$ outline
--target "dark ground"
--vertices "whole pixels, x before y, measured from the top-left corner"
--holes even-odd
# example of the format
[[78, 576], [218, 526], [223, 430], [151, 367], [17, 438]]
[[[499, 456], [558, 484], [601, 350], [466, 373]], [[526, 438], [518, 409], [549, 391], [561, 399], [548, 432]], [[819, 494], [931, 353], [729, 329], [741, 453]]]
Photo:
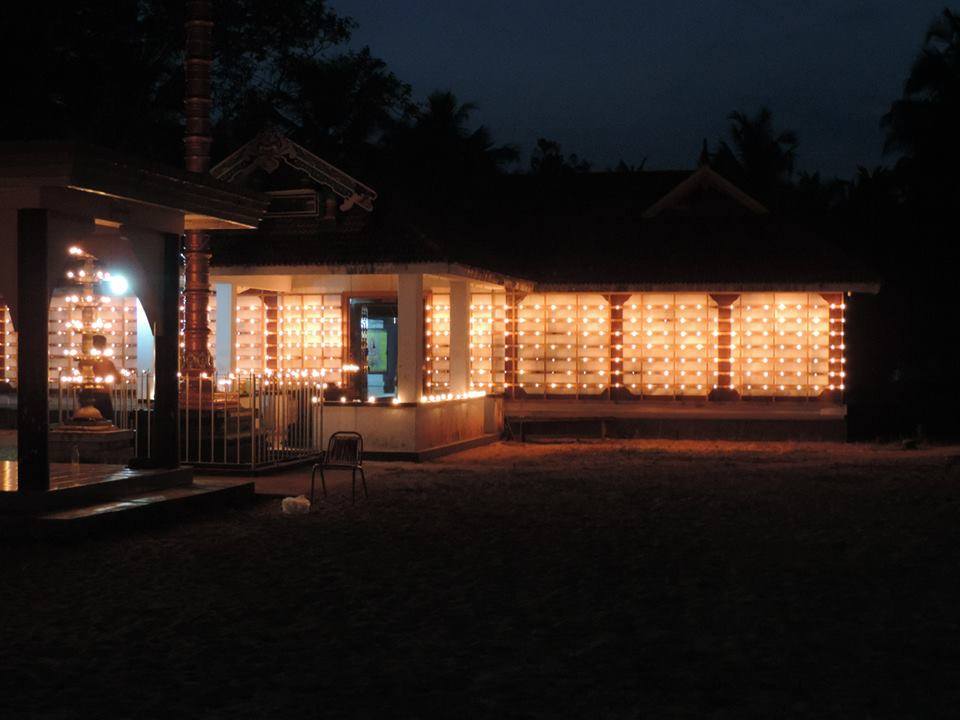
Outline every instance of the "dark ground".
[[352, 506], [340, 490], [312, 516], [282, 517], [277, 499], [183, 524], [66, 545], [2, 545], [0, 652], [0, 717], [253, 717], [717, 717], [955, 718], [960, 697], [960, 480], [953, 448], [908, 451], [862, 446], [637, 441], [523, 447], [504, 443], [422, 466], [387, 464], [372, 468], [370, 501]]

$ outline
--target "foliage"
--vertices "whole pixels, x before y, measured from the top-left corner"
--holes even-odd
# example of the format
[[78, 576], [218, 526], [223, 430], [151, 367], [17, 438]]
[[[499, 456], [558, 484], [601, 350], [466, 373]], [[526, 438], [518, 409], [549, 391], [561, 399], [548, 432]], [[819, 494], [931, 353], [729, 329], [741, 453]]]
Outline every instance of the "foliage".
[[395, 76], [381, 59], [374, 57], [368, 47], [358, 51], [344, 52], [327, 57], [299, 57], [286, 60], [285, 88], [270, 95], [252, 92], [238, 105], [234, 115], [222, 118], [215, 131], [215, 140], [223, 155], [243, 144], [269, 123], [276, 125], [298, 142], [333, 163], [355, 173], [372, 173], [376, 154], [385, 137], [411, 120], [417, 109], [411, 98], [411, 87]]
[[[176, 163], [181, 156], [183, 73], [184, 3], [161, 0], [119, 0], [109, 3], [56, 0], [46, 3], [3, 3], [2, 25], [19, 31], [5, 35], [2, 52], [7, 74], [2, 90], [5, 109], [17, 109], [0, 114], [0, 137], [34, 139], [60, 138], [87, 141]], [[277, 98], [291, 91], [292, 73], [298, 63], [320, 59], [327, 50], [347, 40], [354, 23], [330, 10], [323, 0], [276, 0], [270, 4], [251, 0], [234, 0], [218, 4], [214, 34], [214, 120], [250, 113], [250, 109], [271, 107]]]
[[766, 107], [761, 107], [752, 117], [741, 111], [732, 112], [728, 117], [731, 122], [729, 133], [732, 145], [722, 140], [718, 143], [718, 149], [710, 158], [711, 165], [730, 180], [769, 203], [775, 200], [792, 181], [797, 149], [799, 143], [797, 135], [793, 130], [778, 131], [774, 129], [772, 112]]
[[560, 143], [540, 137], [530, 159], [530, 170], [531, 174], [543, 176], [556, 176], [577, 173], [589, 172], [591, 168], [590, 163], [574, 154], [563, 156]]
[[448, 196], [466, 192], [470, 185], [481, 183], [502, 171], [518, 158], [517, 149], [509, 145], [496, 145], [488, 128], [482, 125], [471, 130], [470, 120], [477, 107], [472, 103], [461, 103], [451, 91], [435, 91], [412, 112], [412, 122], [398, 125], [385, 139], [387, 158], [387, 173], [399, 184], [403, 179], [414, 180], [417, 187], [435, 196]]
[[945, 9], [930, 25], [922, 47], [909, 72], [902, 97], [893, 103], [881, 123], [886, 133], [885, 149], [890, 153], [904, 153], [898, 167], [916, 203], [926, 212], [959, 200], [960, 183], [955, 176], [955, 169], [960, 161], [960, 35], [960, 14]]

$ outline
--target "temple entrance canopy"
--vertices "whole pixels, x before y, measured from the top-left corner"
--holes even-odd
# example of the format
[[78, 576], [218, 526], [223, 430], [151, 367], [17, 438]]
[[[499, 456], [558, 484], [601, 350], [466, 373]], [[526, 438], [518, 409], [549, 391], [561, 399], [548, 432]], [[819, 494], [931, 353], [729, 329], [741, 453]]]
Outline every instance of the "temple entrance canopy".
[[6, 262], [0, 263], [0, 296], [8, 306], [18, 334], [18, 443], [17, 494], [24, 495], [44, 493], [51, 488], [47, 439], [49, 419], [48, 396], [48, 309], [52, 291], [61, 284], [71, 246], [81, 246], [111, 269], [122, 273], [139, 299], [155, 335], [155, 430], [151, 437], [150, 462], [157, 467], [177, 466], [178, 320], [182, 234], [187, 230], [255, 228], [266, 207], [267, 197], [204, 176], [137, 161], [103, 150], [77, 144], [0, 144], [0, 249]]

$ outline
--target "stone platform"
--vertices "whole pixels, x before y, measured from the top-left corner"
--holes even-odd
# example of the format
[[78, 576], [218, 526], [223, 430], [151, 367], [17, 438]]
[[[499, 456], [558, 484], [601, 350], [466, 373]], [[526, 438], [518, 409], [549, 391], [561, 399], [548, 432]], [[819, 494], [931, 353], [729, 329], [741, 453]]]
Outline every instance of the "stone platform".
[[80, 463], [126, 464], [136, 453], [134, 444], [135, 434], [133, 430], [123, 430], [111, 425], [100, 428], [86, 428], [68, 424], [61, 424], [51, 428], [49, 432], [49, 455], [51, 462], [68, 463], [72, 461], [72, 452], [74, 447], [78, 448]]

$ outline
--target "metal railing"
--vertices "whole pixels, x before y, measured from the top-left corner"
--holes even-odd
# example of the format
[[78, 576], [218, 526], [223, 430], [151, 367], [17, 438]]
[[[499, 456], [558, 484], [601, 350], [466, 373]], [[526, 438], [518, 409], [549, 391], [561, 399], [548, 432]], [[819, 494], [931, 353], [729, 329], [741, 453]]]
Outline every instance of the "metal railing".
[[215, 375], [182, 377], [179, 416], [181, 463], [199, 466], [261, 469], [310, 460], [320, 456], [323, 428], [322, 384], [320, 380], [295, 373], [269, 375], [219, 376]]
[[[319, 458], [323, 439], [323, 405], [321, 399], [323, 384], [320, 379], [296, 373], [266, 375], [220, 376], [215, 375], [181, 377], [178, 419], [180, 463], [214, 468], [260, 470]], [[112, 413], [109, 417], [119, 429], [134, 430], [136, 457], [150, 458], [152, 431], [154, 378], [152, 372], [130, 373], [109, 388]], [[80, 387], [63, 376], [50, 385], [50, 410], [53, 422], [66, 422], [79, 406]]]

